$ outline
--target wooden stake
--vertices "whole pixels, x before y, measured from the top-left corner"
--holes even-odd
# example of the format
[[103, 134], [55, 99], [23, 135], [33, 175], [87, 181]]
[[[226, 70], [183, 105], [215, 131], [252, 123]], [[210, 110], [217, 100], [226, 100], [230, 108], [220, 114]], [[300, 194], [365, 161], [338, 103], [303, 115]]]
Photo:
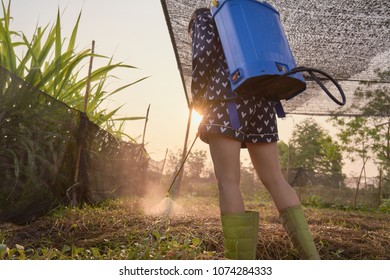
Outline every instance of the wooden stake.
[[[78, 143], [75, 169], [74, 180], [74, 186], [71, 190], [71, 205], [72, 207], [76, 207], [78, 203], [77, 196], [77, 189], [79, 185], [78, 182], [79, 178], [80, 164], [82, 148], [82, 143]], [[87, 82], [85, 95], [84, 98], [84, 102], [83, 113], [85, 115], [80, 117], [82, 118], [87, 117], [87, 109], [89, 94], [92, 69], [93, 59], [94, 53], [95, 41], [92, 41], [92, 46], [90, 60], [88, 72]], [[83, 119], [80, 119], [79, 130], [79, 135], [80, 133], [80, 128], [82, 120]]]
[[93, 61], [95, 44], [95, 43], [94, 39], [92, 42], [92, 46], [90, 60], [88, 72], [87, 82], [86, 91], [84, 98], [84, 108], [83, 112], [86, 113], [87, 113], [88, 98], [89, 98], [90, 86], [91, 77]]

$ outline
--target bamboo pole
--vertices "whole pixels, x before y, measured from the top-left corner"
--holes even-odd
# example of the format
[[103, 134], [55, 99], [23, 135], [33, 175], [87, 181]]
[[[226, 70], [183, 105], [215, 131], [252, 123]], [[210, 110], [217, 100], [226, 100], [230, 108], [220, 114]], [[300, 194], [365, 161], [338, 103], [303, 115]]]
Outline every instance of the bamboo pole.
[[93, 61], [95, 45], [95, 41], [93, 39], [92, 44], [92, 46], [90, 60], [88, 72], [87, 83], [86, 90], [84, 98], [84, 108], [83, 112], [85, 113], [87, 112], [88, 98], [89, 98], [90, 86], [91, 77]]
[[[74, 185], [72, 186], [71, 193], [71, 205], [72, 207], [76, 207], [79, 202], [77, 196], [77, 189], [79, 186], [79, 181], [80, 165], [82, 149], [82, 142], [81, 144], [79, 140], [78, 143], [76, 159], [76, 163], [74, 177]], [[82, 114], [80, 121], [79, 130], [79, 138], [81, 133], [80, 129], [82, 118], [86, 117], [90, 88], [91, 75], [92, 71], [93, 60], [95, 44], [95, 42], [93, 39], [92, 44], [91, 53], [89, 65], [87, 81], [86, 90], [84, 97], [84, 104]]]

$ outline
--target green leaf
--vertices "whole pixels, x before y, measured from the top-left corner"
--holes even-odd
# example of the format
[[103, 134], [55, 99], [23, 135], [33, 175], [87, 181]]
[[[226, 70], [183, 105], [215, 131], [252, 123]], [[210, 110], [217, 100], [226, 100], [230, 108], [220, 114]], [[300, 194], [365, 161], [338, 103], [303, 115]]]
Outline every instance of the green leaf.
[[124, 117], [122, 118], [115, 118], [112, 120], [117, 121], [127, 121], [132, 120], [130, 121], [138, 120], [142, 120], [147, 118], [145, 117]]
[[3, 63], [6, 69], [10, 70], [11, 72], [15, 72], [16, 68], [16, 57], [11, 37], [11, 34], [14, 34], [9, 30], [10, 14], [10, 9], [11, 1], [9, 1], [7, 10], [6, 8], [3, 1], [2, 2], [3, 16], [4, 14], [3, 20], [4, 24], [0, 24], [0, 38], [2, 43], [1, 46], [1, 55]]
[[111, 94], [112, 95], [129, 87], [130, 86], [131, 86], [140, 82], [150, 77], [145, 77], [143, 78], [142, 78], [136, 81], [121, 87], [113, 91]]
[[192, 240], [192, 244], [195, 246], [199, 246], [201, 244], [201, 240], [198, 238], [193, 238]]
[[72, 32], [69, 42], [67, 52], [73, 52], [75, 48], [76, 41], [78, 30], [79, 24], [81, 17], [81, 12], [80, 12], [77, 20]]

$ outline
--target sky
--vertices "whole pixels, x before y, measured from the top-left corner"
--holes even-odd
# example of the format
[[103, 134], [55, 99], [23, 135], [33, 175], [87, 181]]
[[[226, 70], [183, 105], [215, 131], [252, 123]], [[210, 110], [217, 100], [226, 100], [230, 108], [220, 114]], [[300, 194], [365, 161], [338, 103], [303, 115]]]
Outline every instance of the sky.
[[[123, 62], [138, 68], [114, 71], [116, 78], [112, 80], [109, 86], [113, 89], [135, 81], [143, 77], [149, 78], [113, 96], [105, 106], [112, 108], [122, 106], [116, 117], [126, 117], [145, 116], [148, 106], [150, 105], [149, 119], [145, 135], [146, 148], [152, 159], [161, 161], [164, 157], [167, 149], [172, 152], [183, 148], [189, 112], [174, 53], [161, 5], [160, 0], [36, 0], [30, 1], [20, 0], [11, 0], [12, 30], [22, 31], [29, 39], [37, 26], [54, 25], [58, 9], [61, 13], [63, 37], [69, 38], [78, 16], [81, 11], [81, 17], [77, 42], [77, 49], [81, 51], [91, 47], [92, 41], [95, 40], [95, 53], [113, 57], [114, 62]], [[306, 117], [291, 114], [288, 118], [278, 120], [279, 134], [281, 141], [288, 142], [293, 127]], [[128, 121], [125, 126], [125, 132], [141, 141], [144, 127], [144, 120]], [[189, 141], [194, 139], [200, 118], [194, 114], [192, 120]], [[332, 126], [326, 123], [326, 118], [316, 118], [327, 131], [332, 131]], [[208, 145], [198, 140], [193, 149], [208, 150]], [[107, 61], [94, 59], [94, 67], [105, 65]], [[358, 174], [356, 167], [347, 169], [347, 175]], [[243, 149], [243, 162], [249, 157]], [[9, 0], [3, 0], [6, 4]]]

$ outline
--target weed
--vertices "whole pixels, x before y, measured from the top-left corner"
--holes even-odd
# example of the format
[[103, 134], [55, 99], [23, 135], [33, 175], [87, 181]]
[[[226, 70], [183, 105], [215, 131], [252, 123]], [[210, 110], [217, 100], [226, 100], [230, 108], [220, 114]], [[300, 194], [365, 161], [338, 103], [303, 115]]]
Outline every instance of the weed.
[[379, 210], [384, 213], [390, 213], [390, 199], [386, 199], [385, 201], [384, 199], [379, 207]]
[[318, 195], [310, 195], [312, 196], [307, 196], [302, 203], [303, 205], [316, 208], [319, 208], [323, 207], [324, 203], [322, 197]]

